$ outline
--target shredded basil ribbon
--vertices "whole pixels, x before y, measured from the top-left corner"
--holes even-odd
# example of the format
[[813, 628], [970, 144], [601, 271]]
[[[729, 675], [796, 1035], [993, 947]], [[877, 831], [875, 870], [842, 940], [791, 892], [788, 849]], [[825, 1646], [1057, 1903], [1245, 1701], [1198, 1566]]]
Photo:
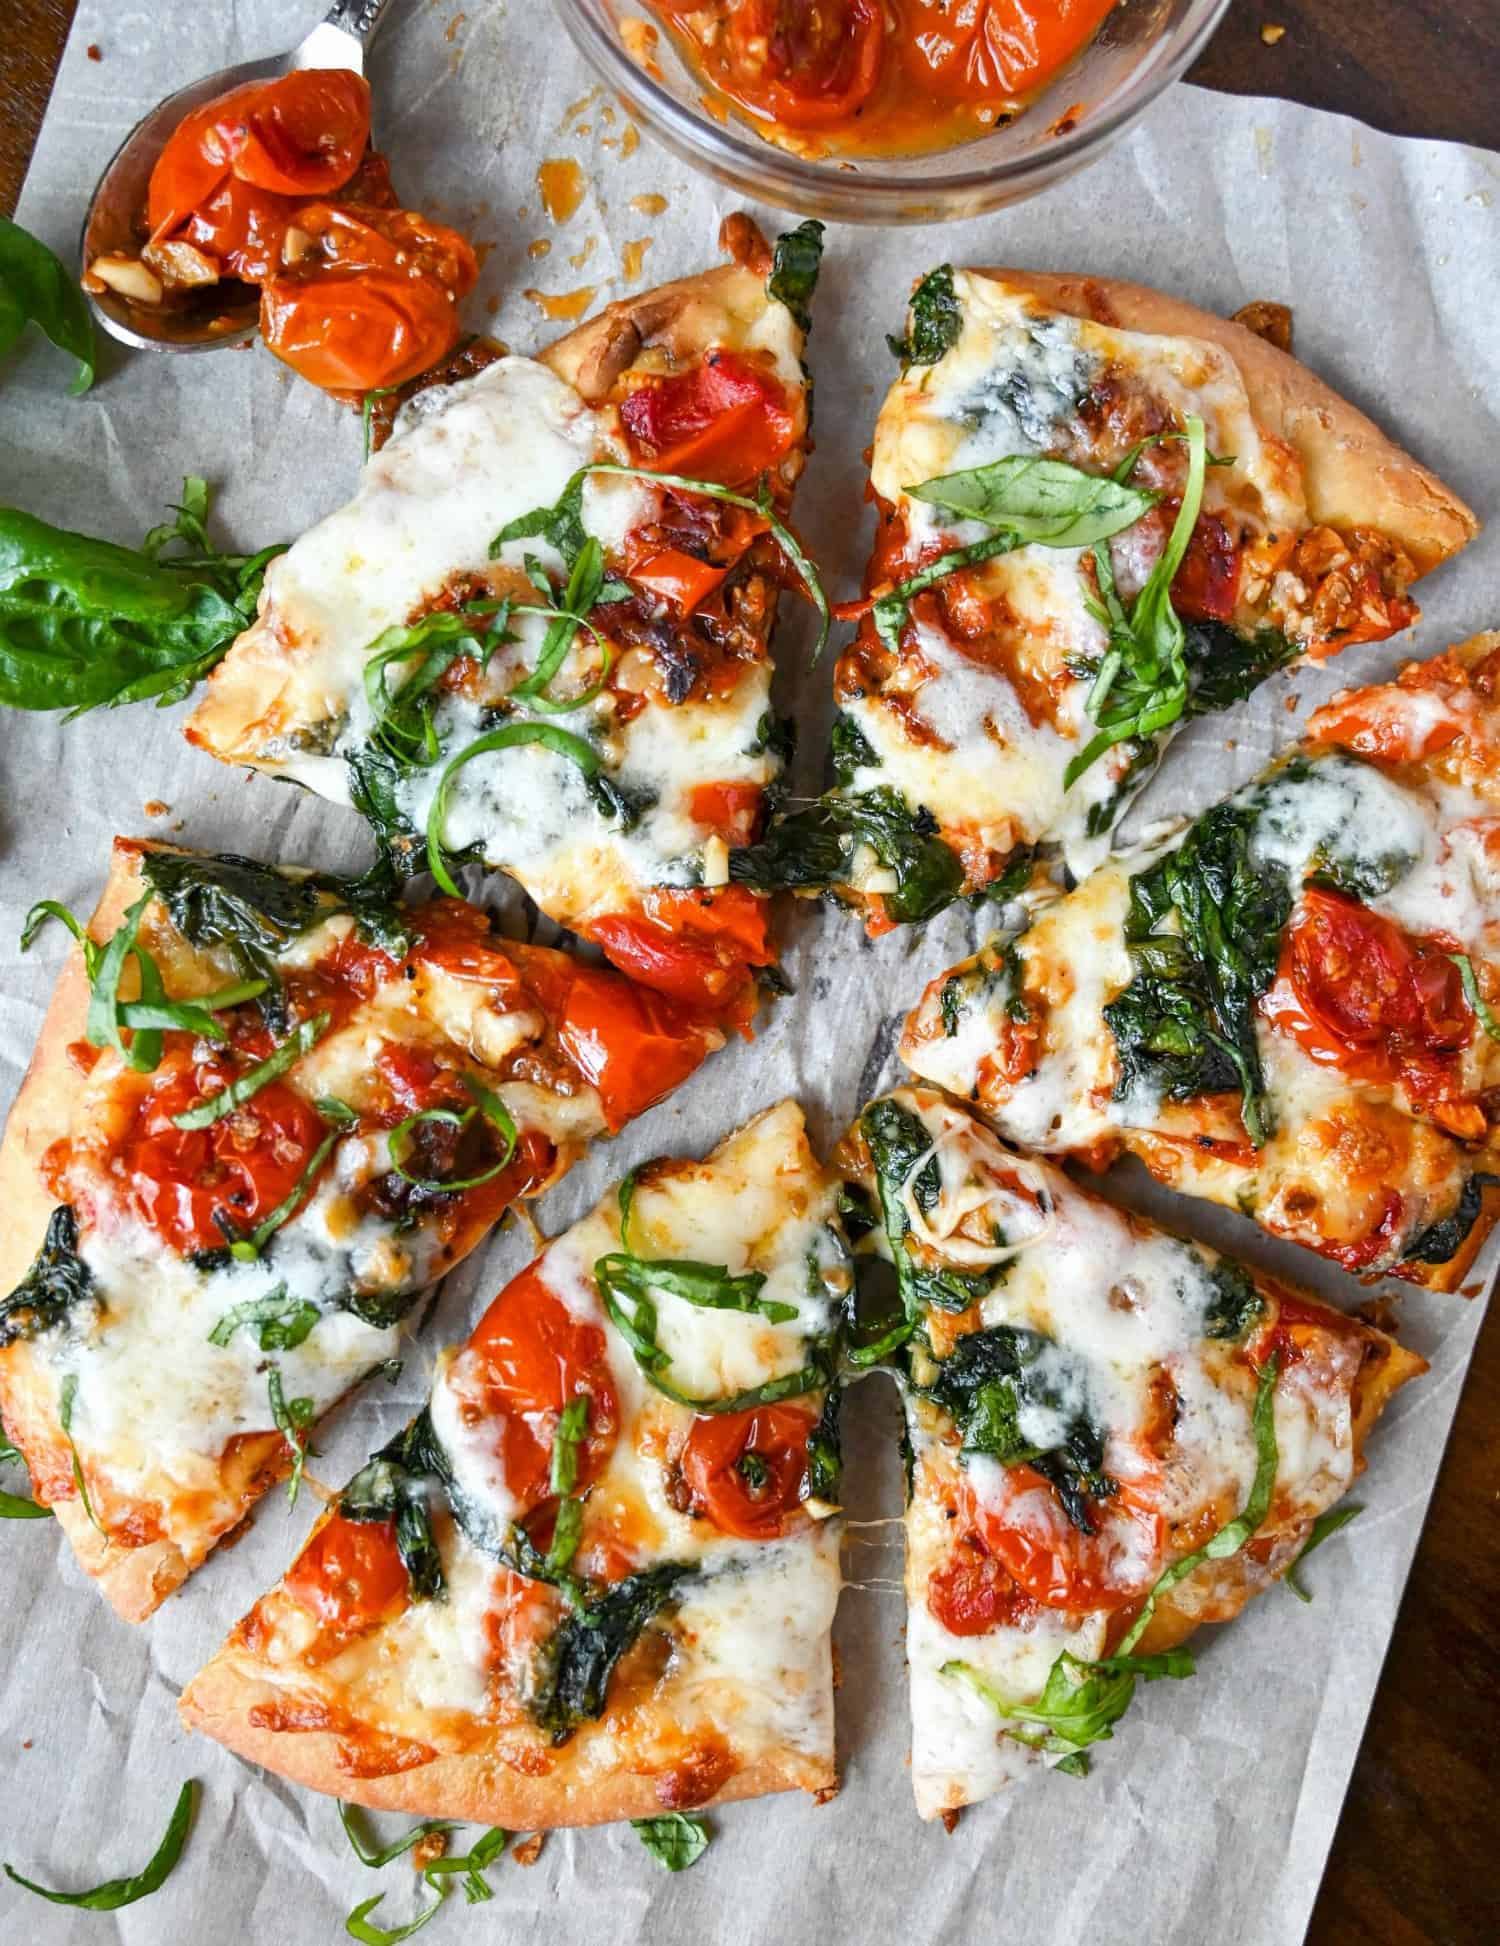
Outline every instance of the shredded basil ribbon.
[[221, 1091], [194, 1107], [171, 1117], [174, 1126], [186, 1131], [201, 1130], [234, 1113], [259, 1091], [286, 1071], [309, 1052], [331, 1025], [332, 1015], [325, 1012], [306, 1020], [264, 1060], [242, 1074]]
[[196, 1786], [190, 1781], [182, 1786], [160, 1845], [143, 1870], [135, 1876], [108, 1881], [90, 1891], [81, 1893], [63, 1893], [51, 1890], [21, 1876], [7, 1863], [3, 1869], [12, 1881], [52, 1902], [97, 1911], [112, 1911], [133, 1903], [153, 1893], [160, 1888], [178, 1861], [190, 1827]]
[[529, 743], [538, 743], [573, 762], [587, 778], [597, 777], [602, 767], [598, 754], [585, 740], [553, 724], [524, 721], [505, 724], [479, 737], [451, 759], [439, 777], [427, 819], [426, 846], [429, 869], [440, 888], [455, 898], [463, 896], [448, 870], [444, 855], [444, 831], [446, 823], [448, 795], [456, 773], [476, 757], [493, 751]]
[[1315, 1518], [1308, 1539], [1283, 1577], [1285, 1586], [1302, 1602], [1310, 1604], [1314, 1596], [1297, 1580], [1297, 1574], [1306, 1558], [1335, 1534], [1359, 1516], [1365, 1510], [1361, 1504], [1347, 1504], [1330, 1508]]
[[[414, 1187], [434, 1193], [456, 1192], [483, 1185], [498, 1176], [512, 1160], [519, 1139], [516, 1124], [501, 1099], [470, 1075], [462, 1074], [459, 1079], [476, 1104], [463, 1111], [434, 1107], [420, 1111], [404, 1119], [389, 1131], [387, 1144], [395, 1174]], [[469, 1126], [476, 1114], [481, 1112], [502, 1137], [504, 1148], [500, 1157], [489, 1169], [468, 1178], [445, 1180], [423, 1178], [410, 1174], [402, 1164], [400, 1145], [403, 1137], [415, 1126], [428, 1122], [439, 1122], [453, 1125], [461, 1131]]]
[[256, 1261], [273, 1234], [289, 1221], [308, 1194], [325, 1160], [343, 1134], [359, 1119], [346, 1104], [334, 1097], [322, 1097], [315, 1104], [325, 1121], [331, 1124], [290, 1192], [248, 1237], [237, 1239], [229, 1244], [230, 1255], [240, 1262]]
[[63, 1380], [60, 1391], [59, 1406], [59, 1423], [69, 1447], [72, 1479], [75, 1491], [91, 1524], [108, 1546], [110, 1542], [110, 1536], [97, 1515], [88, 1491], [80, 1457], [72, 1433], [72, 1422], [78, 1382], [77, 1372], [70, 1372]]
[[678, 1389], [663, 1375], [672, 1360], [656, 1339], [657, 1312], [652, 1292], [663, 1292], [700, 1307], [760, 1314], [778, 1325], [798, 1318], [797, 1307], [758, 1296], [766, 1281], [763, 1272], [731, 1274], [728, 1268], [689, 1260], [642, 1259], [629, 1247], [628, 1230], [639, 1169], [626, 1176], [619, 1189], [621, 1250], [597, 1259], [593, 1275], [608, 1317], [625, 1340], [652, 1386], [675, 1402], [705, 1414], [722, 1414], [772, 1403], [826, 1387], [831, 1380], [827, 1362], [820, 1353], [801, 1369], [724, 1398], [697, 1398]]
[[308, 1432], [316, 1416], [316, 1402], [309, 1396], [299, 1396], [289, 1401], [285, 1399], [280, 1368], [273, 1363], [268, 1370], [268, 1396], [274, 1424], [294, 1457], [288, 1483], [288, 1505], [294, 1507], [299, 1496], [306, 1458], [317, 1455], [308, 1438]]
[[1481, 993], [1471, 960], [1467, 954], [1450, 954], [1449, 958], [1459, 972], [1465, 997], [1486, 1035], [1493, 1041], [1500, 1042], [1500, 1024]]

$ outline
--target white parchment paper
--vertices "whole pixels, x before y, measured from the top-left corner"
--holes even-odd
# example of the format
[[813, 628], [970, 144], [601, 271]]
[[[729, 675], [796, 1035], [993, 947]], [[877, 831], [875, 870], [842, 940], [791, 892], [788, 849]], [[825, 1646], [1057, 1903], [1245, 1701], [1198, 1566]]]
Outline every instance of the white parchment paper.
[[[500, 1866], [491, 1905], [450, 1904], [428, 1937], [674, 1946], [983, 1940], [1045, 1946], [1127, 1938], [1147, 1946], [1295, 1942], [1304, 1930], [1480, 1317], [1481, 1301], [1403, 1296], [1403, 1333], [1433, 1364], [1385, 1417], [1356, 1495], [1369, 1510], [1310, 1565], [1311, 1609], [1276, 1590], [1204, 1645], [1196, 1680], [1146, 1689], [1086, 1783], [1050, 1775], [964, 1817], [955, 1835], [917, 1823], [909, 1797], [898, 1543], [889, 1524], [853, 1530], [840, 1618], [843, 1794], [827, 1807], [780, 1799], [725, 1811], [707, 1860], [681, 1879], [665, 1875], [627, 1829], [551, 1836], [534, 1867]], [[1298, 352], [1489, 513], [1500, 443], [1500, 157], [1385, 137], [1329, 115], [1177, 88], [1094, 170], [1015, 212], [934, 230], [831, 230], [814, 332], [818, 449], [800, 494], [799, 519], [837, 594], [853, 593], [869, 534], [860, 457], [892, 365], [884, 344], [914, 275], [942, 259], [1088, 270], [1156, 283], [1222, 312], [1263, 296], [1295, 306]], [[4, 1856], [49, 1883], [84, 1887], [145, 1862], [183, 1777], [202, 1779], [201, 1810], [184, 1859], [161, 1894], [108, 1918], [55, 1909], [0, 1881], [0, 1933], [46, 1946], [114, 1933], [131, 1944], [228, 1939], [250, 1946], [308, 1946], [340, 1937], [347, 1910], [385, 1884], [388, 1926], [416, 1910], [411, 1873], [398, 1864], [377, 1879], [347, 1849], [330, 1802], [249, 1769], [176, 1725], [178, 1690], [293, 1554], [314, 1513], [271, 1496], [240, 1545], [219, 1555], [142, 1630], [114, 1621], [45, 1523], [8, 1527], [0, 1624], [0, 1779]], [[645, 140], [634, 154], [540, 0], [408, 0], [375, 49], [376, 132], [406, 196], [489, 246], [471, 318], [524, 352], [554, 331], [524, 292], [623, 294], [631, 244], [647, 237], [643, 282], [709, 262], [725, 197]], [[248, 546], [291, 535], [348, 494], [359, 462], [359, 425], [256, 349], [189, 358], [125, 353], [103, 339], [100, 383], [82, 402], [64, 397], [68, 363], [38, 340], [0, 369], [0, 496], [47, 518], [134, 542], [192, 470], [217, 484], [224, 531]], [[62, 942], [16, 954], [20, 915], [44, 894], [90, 906], [117, 830], [340, 866], [369, 855], [358, 820], [269, 781], [227, 771], [181, 743], [175, 713], [135, 710], [76, 723], [8, 717], [0, 757], [0, 1092], [13, 1096], [40, 1022]], [[967, 911], [870, 948], [849, 916], [799, 906], [785, 963], [797, 986], [752, 1045], [726, 1050], [665, 1105], [582, 1165], [541, 1211], [555, 1231], [641, 1156], [706, 1148], [736, 1121], [792, 1091], [826, 1144], [895, 1068], [895, 1025], [926, 979], [972, 944]], [[290, 45], [310, 23], [310, 1], [82, 0], [19, 218], [70, 257], [90, 185], [123, 133], [163, 93], [221, 65]], [[1199, 726], [1175, 747], [1142, 813], [1190, 811], [1239, 780], [1296, 729], [1290, 703], [1392, 667], [1409, 644], [1343, 656], [1332, 675], [1282, 677], [1231, 718]], [[505, 1234], [453, 1279], [396, 1392], [378, 1385], [323, 1429], [319, 1476], [337, 1483], [414, 1409], [436, 1344], [458, 1335], [526, 1254], [522, 1237]], [[900, 1509], [891, 1388], [876, 1377], [846, 1411], [851, 1512], [876, 1521]], [[1500, 619], [1500, 547], [1492, 536], [1423, 587], [1427, 651]], [[783, 701], [802, 721], [801, 784], [815, 786], [828, 714], [828, 669], [800, 674], [801, 617], [782, 636]], [[1356, 1301], [1356, 1286], [1224, 1214], [1177, 1203], [1176, 1220]], [[553, 156], [581, 162], [588, 193], [560, 229], [541, 213], [534, 172]]]

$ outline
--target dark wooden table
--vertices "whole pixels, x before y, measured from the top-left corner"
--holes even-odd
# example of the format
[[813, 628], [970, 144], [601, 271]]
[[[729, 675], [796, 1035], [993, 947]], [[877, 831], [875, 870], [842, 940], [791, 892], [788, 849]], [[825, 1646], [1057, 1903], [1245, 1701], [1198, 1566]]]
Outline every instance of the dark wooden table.
[[[1500, 1481], [1500, 1322], [1496, 1318], [1475, 1357], [1308, 1937], [1313, 1946], [1489, 1946], [1500, 1941], [1500, 1549], [1496, 1544]], [[1500, 146], [1500, 0], [1237, 0], [1191, 79], [1228, 92], [1272, 94], [1349, 114], [1392, 132]], [[73, 11], [75, 0], [7, 0], [0, 49], [0, 211], [13, 209]], [[104, 58], [128, 59], [124, 49], [107, 48]], [[1268, 45], [1264, 27], [1286, 29]], [[1260, 1895], [1245, 1886], [1247, 1908]]]

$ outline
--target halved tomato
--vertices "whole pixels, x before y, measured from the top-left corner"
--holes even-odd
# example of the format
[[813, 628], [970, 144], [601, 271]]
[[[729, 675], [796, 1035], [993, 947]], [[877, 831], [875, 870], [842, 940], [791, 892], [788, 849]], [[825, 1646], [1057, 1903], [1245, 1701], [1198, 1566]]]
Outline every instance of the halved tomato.
[[355, 1522], [335, 1512], [318, 1527], [284, 1578], [284, 1591], [326, 1627], [341, 1635], [359, 1634], [389, 1619], [406, 1606], [409, 1596], [408, 1574], [397, 1547], [394, 1521]]
[[730, 351], [710, 350], [701, 364], [687, 371], [642, 382], [629, 392], [620, 406], [621, 421], [638, 456], [653, 469], [733, 487], [747, 485], [773, 469], [794, 443], [797, 427], [784, 387], [773, 373]]
[[570, 985], [558, 1025], [559, 1040], [574, 1064], [599, 1093], [602, 1109], [611, 1129], [616, 1130], [670, 1091], [697, 1068], [716, 1041], [693, 1016], [670, 998], [631, 984], [615, 973], [579, 966]]
[[766, 903], [742, 886], [718, 888], [654, 888], [646, 893], [638, 915], [610, 915], [592, 922], [586, 931], [621, 969], [645, 985], [694, 1006], [716, 1009], [739, 1006], [745, 1000], [750, 968], [770, 964], [773, 956], [766, 938]]

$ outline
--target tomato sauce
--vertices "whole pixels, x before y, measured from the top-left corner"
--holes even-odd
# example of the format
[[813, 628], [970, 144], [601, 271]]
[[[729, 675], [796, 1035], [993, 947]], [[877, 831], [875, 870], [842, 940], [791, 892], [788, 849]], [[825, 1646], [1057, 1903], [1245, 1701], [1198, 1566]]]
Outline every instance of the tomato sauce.
[[[128, 295], [136, 304], [234, 309], [240, 299], [226, 284], [260, 286], [260, 330], [268, 347], [302, 376], [327, 391], [357, 395], [402, 385], [445, 359], [459, 341], [458, 304], [478, 280], [478, 260], [466, 239], [445, 225], [398, 206], [383, 160], [370, 150], [370, 90], [363, 77], [346, 70], [307, 70], [234, 89], [187, 116], [172, 133], [152, 172], [144, 214], [145, 243]], [[90, 265], [95, 288], [125, 288]]]
[[682, 54], [704, 80], [741, 109], [767, 138], [803, 151], [893, 155], [937, 151], [972, 140], [1011, 120], [1089, 44], [1116, 0], [816, 0], [653, 0]]

